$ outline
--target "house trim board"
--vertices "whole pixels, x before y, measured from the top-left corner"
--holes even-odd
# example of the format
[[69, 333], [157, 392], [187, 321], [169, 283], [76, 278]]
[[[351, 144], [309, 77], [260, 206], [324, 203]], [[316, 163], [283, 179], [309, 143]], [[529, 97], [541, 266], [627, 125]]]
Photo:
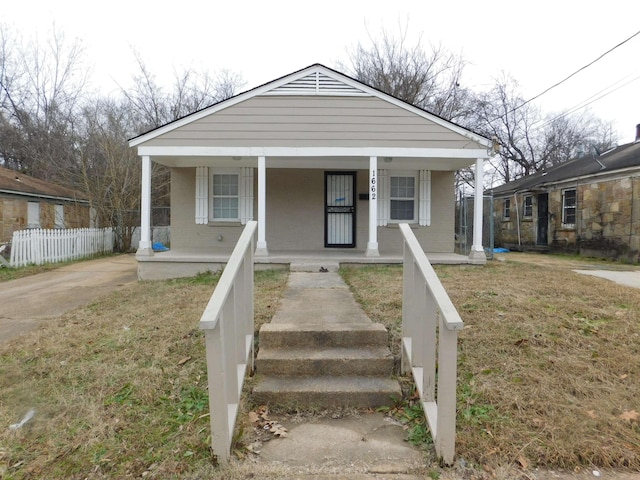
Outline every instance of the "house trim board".
[[177, 157], [189, 156], [210, 157], [315, 157], [372, 157], [370, 156], [397, 158], [442, 158], [465, 159], [489, 158], [487, 151], [483, 149], [456, 149], [434, 148], [400, 148], [378, 147], [214, 147], [140, 146], [137, 155], [158, 157], [162, 156]]

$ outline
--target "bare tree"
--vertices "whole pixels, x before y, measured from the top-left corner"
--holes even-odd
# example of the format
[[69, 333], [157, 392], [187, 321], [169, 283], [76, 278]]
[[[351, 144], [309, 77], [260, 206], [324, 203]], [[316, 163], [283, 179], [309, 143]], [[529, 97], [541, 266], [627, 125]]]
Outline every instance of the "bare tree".
[[139, 71], [133, 78], [133, 85], [129, 88], [122, 88], [121, 91], [128, 101], [139, 126], [138, 133], [146, 131], [160, 126], [233, 96], [244, 83], [239, 75], [223, 69], [215, 75], [205, 72], [200, 73], [190, 69], [181, 73], [175, 72], [173, 85], [172, 89], [167, 91], [158, 84], [155, 76], [148, 68], [139, 54], [134, 52]]
[[6, 165], [37, 177], [64, 183], [58, 173], [65, 170], [66, 163], [75, 161], [74, 142], [74, 118], [78, 111], [87, 80], [88, 71], [83, 62], [83, 48], [78, 40], [68, 41], [63, 33], [53, 28], [45, 43], [36, 38], [26, 42], [19, 38], [6, 26], [0, 25], [0, 130], [3, 140], [0, 144], [0, 154]]
[[98, 224], [113, 227], [119, 247], [123, 252], [130, 249], [133, 230], [139, 223], [141, 169], [135, 151], [128, 147], [126, 139], [136, 127], [127, 104], [121, 101], [98, 99], [86, 105], [82, 112], [81, 121], [82, 136], [78, 145], [79, 157], [78, 168], [73, 172], [75, 184], [89, 196], [92, 208], [95, 213]]
[[379, 39], [370, 38], [370, 45], [358, 44], [350, 54], [350, 64], [342, 67], [358, 80], [407, 102], [436, 114], [448, 120], [455, 121], [461, 118], [466, 114], [468, 91], [461, 86], [461, 79], [465, 63], [462, 58], [448, 51], [441, 45], [431, 45], [428, 51], [423, 48], [420, 39], [412, 46], [407, 42], [407, 27], [400, 29], [399, 37], [393, 36], [383, 30]]
[[489, 138], [495, 139], [501, 146], [497, 162], [493, 165], [499, 178], [505, 183], [550, 167], [587, 154], [596, 154], [614, 145], [616, 140], [611, 125], [596, 118], [589, 111], [578, 114], [548, 114], [545, 118], [539, 109], [525, 100], [519, 92], [517, 81], [511, 77], [503, 74], [490, 91], [477, 94], [473, 102], [473, 116], [468, 120], [471, 128]]
[[[244, 83], [239, 75], [223, 69], [214, 75], [207, 72], [199, 73], [189, 69], [180, 74], [176, 71], [172, 89], [165, 89], [157, 83], [155, 75], [149, 70], [140, 55], [134, 52], [139, 71], [133, 78], [133, 86], [126, 89], [122, 87], [121, 92], [127, 102], [135, 127], [133, 134], [143, 133], [233, 96]], [[169, 202], [170, 173], [168, 169], [158, 165], [154, 165], [152, 182], [154, 195], [154, 206], [167, 206]]]

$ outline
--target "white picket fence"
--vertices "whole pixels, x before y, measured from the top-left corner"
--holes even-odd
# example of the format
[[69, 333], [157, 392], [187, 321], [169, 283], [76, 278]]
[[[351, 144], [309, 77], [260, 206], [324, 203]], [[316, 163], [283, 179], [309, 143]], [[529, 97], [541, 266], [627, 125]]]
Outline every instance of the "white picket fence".
[[13, 232], [10, 262], [11, 267], [20, 267], [32, 264], [39, 265], [80, 259], [95, 255], [113, 252], [114, 237], [112, 228], [81, 228], [77, 229], [30, 229]]

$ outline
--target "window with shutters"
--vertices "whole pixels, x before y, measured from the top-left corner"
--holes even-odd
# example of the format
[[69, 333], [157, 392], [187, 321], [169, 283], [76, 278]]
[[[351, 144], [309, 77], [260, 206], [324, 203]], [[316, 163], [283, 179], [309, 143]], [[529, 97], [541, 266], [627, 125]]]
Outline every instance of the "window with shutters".
[[238, 222], [244, 224], [253, 219], [253, 203], [254, 199], [253, 168], [249, 167], [218, 169], [220, 168], [197, 167], [195, 181], [195, 224], [206, 224], [210, 222]]
[[393, 171], [385, 169], [381, 169], [377, 171], [378, 217], [377, 222], [378, 226], [385, 226], [389, 223], [417, 223], [421, 226], [431, 226], [431, 174], [430, 170], [408, 171]]

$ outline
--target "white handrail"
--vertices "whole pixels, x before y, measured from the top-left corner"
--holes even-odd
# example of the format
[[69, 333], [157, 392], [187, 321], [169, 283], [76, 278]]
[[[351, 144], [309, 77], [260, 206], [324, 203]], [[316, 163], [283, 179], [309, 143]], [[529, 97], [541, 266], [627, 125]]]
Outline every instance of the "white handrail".
[[212, 449], [220, 463], [228, 463], [242, 388], [247, 366], [253, 371], [254, 315], [254, 269], [253, 258], [256, 240], [257, 222], [249, 221], [244, 229], [201, 318], [199, 326], [205, 333]]
[[401, 224], [400, 229], [404, 239], [402, 335], [402, 373], [411, 372], [422, 402], [423, 409], [435, 444], [436, 455], [445, 463], [452, 465], [455, 455], [456, 397], [457, 367], [457, 332], [463, 328], [463, 322], [408, 224]]

